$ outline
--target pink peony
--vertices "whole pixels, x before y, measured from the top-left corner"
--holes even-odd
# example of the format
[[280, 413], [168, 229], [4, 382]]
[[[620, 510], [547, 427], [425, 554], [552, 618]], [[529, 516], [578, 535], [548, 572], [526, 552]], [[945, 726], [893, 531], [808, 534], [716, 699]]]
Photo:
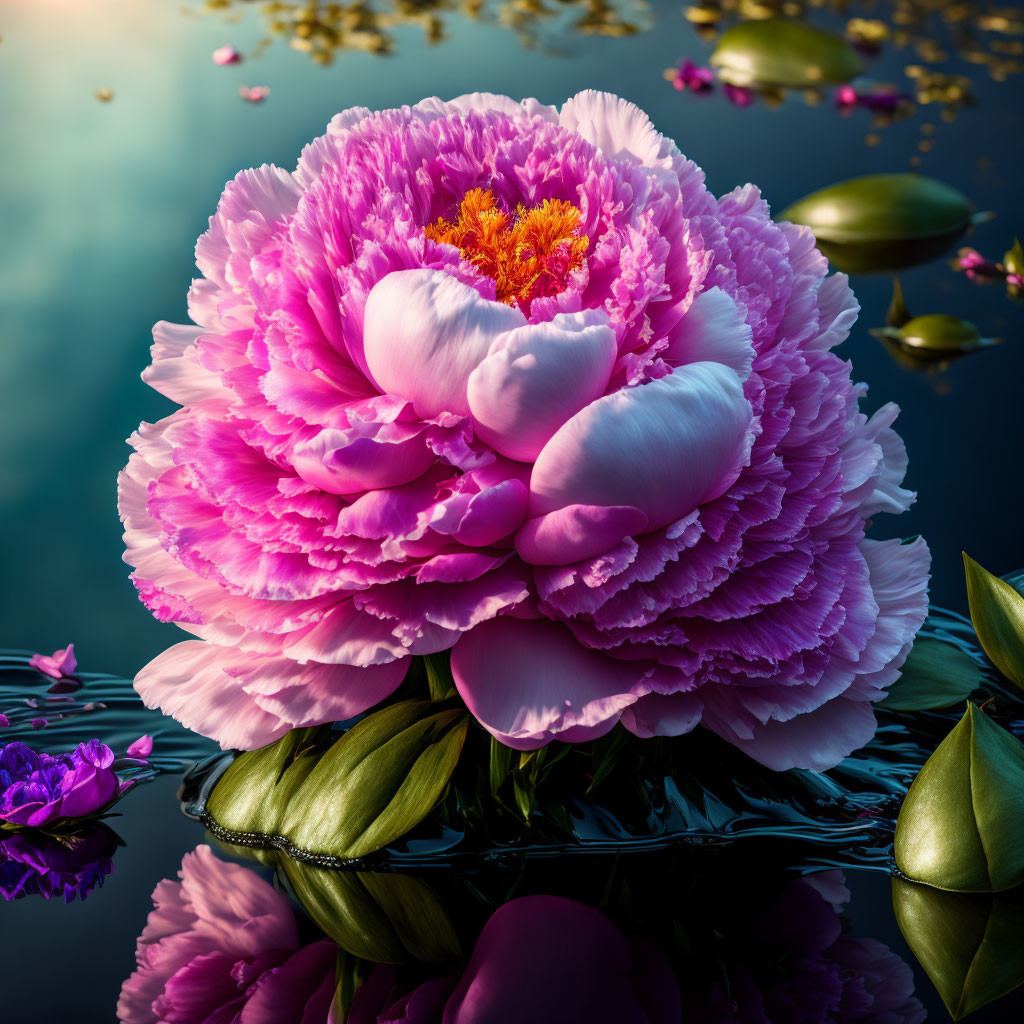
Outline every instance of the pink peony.
[[411, 656], [454, 648], [451, 668], [464, 701], [490, 733], [519, 750], [601, 736], [619, 721], [639, 736], [684, 734], [701, 722], [770, 767], [829, 768], [874, 734], [873, 702], [895, 678], [926, 612], [927, 546], [864, 539], [871, 516], [904, 511], [914, 496], [900, 486], [907, 462], [891, 404], [865, 417], [847, 364], [829, 351], [846, 337], [859, 309], [843, 274], [831, 277], [808, 229], [773, 222], [756, 188], [745, 186], [716, 201], [699, 171], [629, 102], [585, 91], [557, 109], [484, 93], [389, 111], [346, 110], [304, 151], [294, 174], [272, 166], [242, 172], [227, 188], [198, 250], [188, 326], [157, 323], [148, 383], [184, 407], [158, 424], [141, 426], [119, 490], [129, 564], [142, 599], [155, 615], [196, 635], [153, 660], [135, 680], [143, 699], [226, 746], [256, 748], [299, 726], [346, 718], [379, 702], [400, 684]]
[[178, 881], [162, 880], [153, 892], [154, 908], [137, 943], [137, 968], [122, 986], [116, 1016], [124, 1024], [156, 1024], [160, 1022], [274, 1022], [278, 1024], [320, 1024], [329, 1020], [338, 947], [326, 939], [304, 946], [300, 942], [295, 916], [286, 898], [248, 868], [218, 860], [207, 845], [184, 856]]

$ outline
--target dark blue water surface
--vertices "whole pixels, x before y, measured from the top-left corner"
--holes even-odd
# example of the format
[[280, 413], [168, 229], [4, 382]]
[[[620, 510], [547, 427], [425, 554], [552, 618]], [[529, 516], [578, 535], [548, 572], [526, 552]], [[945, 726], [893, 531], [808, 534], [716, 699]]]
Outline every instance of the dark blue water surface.
[[[129, 675], [181, 634], [154, 621], [137, 600], [123, 562], [114, 480], [128, 453], [123, 440], [140, 422], [166, 416], [172, 405], [140, 382], [154, 320], [185, 321], [185, 294], [194, 270], [192, 251], [226, 181], [241, 168], [268, 162], [289, 166], [336, 111], [355, 105], [378, 108], [483, 89], [558, 104], [584, 87], [614, 91], [638, 103], [704, 170], [716, 194], [755, 181], [778, 211], [807, 192], [855, 174], [908, 170], [916, 153], [921, 171], [953, 184], [995, 217], [977, 229], [970, 243], [996, 259], [1024, 228], [1024, 78], [991, 81], [977, 64], [954, 59], [943, 68], [971, 75], [976, 102], [948, 124], [931, 107], [880, 131], [880, 145], [864, 143], [872, 128], [864, 110], [840, 119], [829, 97], [816, 107], [793, 95], [779, 109], [732, 107], [721, 94], [698, 97], [673, 91], [661, 72], [685, 55], [701, 61], [709, 51], [675, 1], [625, 11], [650, 29], [620, 39], [569, 31], [580, 10], [555, 15], [531, 49], [509, 28], [443, 11], [444, 39], [431, 46], [421, 25], [395, 26], [391, 56], [344, 51], [326, 68], [278, 39], [260, 56], [233, 67], [214, 67], [209, 54], [227, 42], [249, 55], [264, 36], [266, 23], [256, 4], [237, 4], [230, 19], [177, 0], [6, 0], [0, 7], [0, 536], [3, 550], [0, 645], [49, 652], [74, 640], [83, 668]], [[925, 534], [934, 554], [934, 603], [964, 609], [961, 548], [999, 575], [1024, 565], [1020, 461], [1023, 306], [1011, 304], [999, 288], [978, 288], [940, 260], [901, 275], [907, 301], [914, 313], [949, 312], [974, 321], [985, 335], [1003, 335], [1007, 344], [962, 360], [940, 375], [910, 372], [866, 332], [883, 322], [892, 284], [885, 274], [853, 280], [864, 313], [842, 351], [870, 388], [866, 408], [896, 400], [919, 502], [896, 523], [878, 522], [875, 536]], [[113, 824], [127, 845], [116, 854], [114, 873], [83, 904], [25, 899], [0, 907], [0, 1019], [13, 1022], [111, 1022], [120, 981], [128, 974], [155, 882], [176, 872], [182, 854], [203, 840], [202, 827], [178, 815], [173, 774], [131, 793]], [[911, 959], [889, 910], [889, 878], [883, 871], [851, 873], [853, 926]], [[903, 68], [919, 58], [891, 47], [872, 65], [872, 77], [906, 84]], [[977, 1022], [1019, 1019], [1024, 1002], [1019, 996], [977, 1013]], [[948, 1019], [928, 981], [918, 971], [919, 993], [935, 1020]], [[240, 84], [270, 86], [266, 103], [249, 105], [237, 96]], [[103, 87], [114, 91], [109, 103], [94, 98]]]

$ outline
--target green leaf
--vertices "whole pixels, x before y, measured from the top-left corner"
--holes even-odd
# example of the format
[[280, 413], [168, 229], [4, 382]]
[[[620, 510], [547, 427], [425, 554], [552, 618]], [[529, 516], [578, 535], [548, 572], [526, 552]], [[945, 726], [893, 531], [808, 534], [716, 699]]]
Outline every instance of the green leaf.
[[894, 855], [900, 871], [909, 879], [947, 890], [959, 892], [987, 892], [1005, 890], [1024, 881], [1024, 746], [971, 704], [966, 713], [930, 757], [910, 787], [899, 814], [894, 840]]
[[398, 964], [409, 962], [447, 963], [459, 959], [460, 947], [454, 927], [439, 898], [425, 882], [410, 876], [368, 873], [324, 868], [282, 856], [281, 865], [287, 879], [300, 903], [316, 924], [343, 949], [352, 955], [374, 962]]
[[1003, 261], [1005, 272], [1019, 275], [1024, 275], [1024, 249], [1019, 239], [1015, 238], [1013, 247], [1004, 254]]
[[222, 828], [241, 833], [259, 833], [270, 836], [278, 834], [284, 813], [292, 796], [317, 761], [310, 752], [309, 743], [316, 729], [292, 730], [279, 740], [263, 748], [239, 755], [221, 776], [207, 802], [206, 811]]
[[439, 800], [457, 764], [468, 727], [468, 714], [462, 709], [435, 711], [432, 702], [408, 701], [386, 707], [358, 722], [319, 757], [301, 747], [304, 737], [291, 734], [265, 749], [241, 755], [215, 786], [206, 811], [217, 824], [233, 832], [254, 833], [268, 837], [268, 845], [281, 845], [281, 838], [309, 854], [347, 859], [357, 858], [382, 848], [419, 824]]
[[[621, 726], [614, 729], [609, 735], [608, 739], [604, 741], [604, 748], [594, 770], [592, 778], [586, 792], [589, 794], [600, 785], [605, 778], [609, 776], [618, 763], [619, 756], [627, 741], [628, 733]], [[594, 747], [594, 754], [598, 755], [599, 745], [603, 741], [599, 741]]]
[[1018, 686], [1024, 688], [1024, 597], [1009, 584], [991, 574], [964, 553], [967, 589], [970, 612], [975, 631], [984, 650], [999, 671]]
[[894, 877], [892, 891], [896, 920], [909, 947], [928, 975], [954, 1020], [958, 1020], [1024, 984], [1024, 908], [1019, 893], [980, 895], [944, 892]]
[[510, 775], [513, 757], [516, 752], [514, 749], [503, 744], [496, 738], [492, 736], [490, 745], [489, 778], [491, 795], [496, 798], [501, 788]]
[[990, 347], [1000, 342], [996, 339], [982, 338], [979, 329], [972, 323], [949, 314], [935, 313], [912, 318], [903, 325], [899, 332], [899, 339], [903, 345], [916, 349], [925, 349], [936, 352], [952, 354], [968, 353], [979, 348]]
[[348, 1018], [356, 993], [368, 975], [373, 965], [339, 948], [335, 970], [335, 990], [328, 1019], [336, 1024], [343, 1024]]
[[912, 174], [896, 173], [871, 175], [843, 181], [806, 196], [785, 210], [778, 218], [811, 227], [819, 242], [850, 244], [892, 243], [930, 239], [954, 239], [971, 224], [973, 206], [958, 190], [937, 180]]
[[443, 701], [457, 692], [450, 666], [450, 656], [448, 652], [426, 655], [423, 659], [431, 698], [435, 701]]
[[916, 711], [949, 707], [966, 699], [984, 683], [982, 668], [966, 653], [954, 644], [930, 637], [919, 637], [915, 642], [897, 680], [890, 688], [887, 695], [878, 706], [895, 710]]
[[848, 81], [864, 71], [863, 61], [847, 40], [799, 21], [779, 18], [739, 22], [723, 33], [709, 61], [725, 83], [744, 87], [753, 86], [812, 87]]
[[[430, 940], [422, 937], [421, 930], [437, 926], [445, 936], [452, 931], [451, 922], [438, 924], [438, 914], [446, 916], [437, 898], [425, 884], [416, 879], [400, 879], [406, 893], [419, 886], [429, 895], [420, 895], [416, 902], [417, 908], [430, 906], [435, 912], [426, 916], [411, 936], [403, 932], [406, 921], [394, 922], [388, 909], [366, 885], [366, 875], [361, 872], [323, 867], [282, 856], [280, 865], [294, 893], [314, 923], [348, 953], [378, 964], [402, 964], [417, 960], [420, 950], [431, 950]], [[439, 963], [449, 956], [428, 957], [432, 963]], [[400, 896], [391, 899], [391, 909]]]
[[405, 947], [416, 961], [431, 963], [445, 963], [458, 960], [462, 953], [456, 931], [440, 899], [426, 883], [414, 877], [399, 874], [359, 873], [359, 879], [388, 917]]

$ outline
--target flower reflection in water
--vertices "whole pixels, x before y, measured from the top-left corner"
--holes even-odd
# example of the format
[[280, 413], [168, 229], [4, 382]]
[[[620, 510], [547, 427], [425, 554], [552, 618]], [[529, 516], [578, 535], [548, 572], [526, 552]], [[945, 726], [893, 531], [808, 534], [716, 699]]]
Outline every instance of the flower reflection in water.
[[30, 895], [38, 895], [45, 899], [58, 898], [69, 904], [77, 897], [84, 900], [90, 892], [102, 885], [105, 877], [113, 870], [112, 857], [122, 840], [102, 822], [92, 822], [73, 831], [56, 834], [28, 831], [1, 833], [0, 844], [0, 897], [9, 902]]
[[138, 967], [123, 986], [117, 1009], [118, 1019], [126, 1024], [148, 1024], [160, 1021], [271, 1021], [304, 1024], [327, 1020], [334, 989], [333, 974], [336, 946], [326, 939], [303, 946], [295, 916], [286, 899], [248, 868], [218, 860], [207, 845], [185, 855], [179, 874], [180, 881], [162, 880], [153, 892], [154, 908], [139, 939], [136, 954]]
[[[313, 932], [301, 909], [294, 911], [279, 890], [247, 868], [218, 860], [207, 846], [186, 855], [178, 881], [162, 881], [154, 893], [155, 908], [138, 944], [138, 968], [123, 988], [117, 1014], [124, 1024], [147, 1024], [165, 1019], [221, 1022], [270, 1019], [259, 1015], [272, 1005], [275, 1021], [430, 1024], [561, 1024], [582, 1019], [591, 1024], [673, 1024], [681, 1019], [704, 1022], [917, 1024], [925, 1017], [908, 966], [879, 941], [852, 936], [840, 910], [850, 896], [838, 870], [801, 877], [764, 857], [737, 859], [726, 849], [709, 856], [693, 850], [612, 862], [602, 858], [506, 867], [471, 877], [444, 871], [426, 881], [405, 876], [333, 871], [281, 860], [278, 888], [302, 894], [308, 910], [331, 934], [327, 939]], [[459, 937], [443, 960], [426, 947], [454, 923]]]

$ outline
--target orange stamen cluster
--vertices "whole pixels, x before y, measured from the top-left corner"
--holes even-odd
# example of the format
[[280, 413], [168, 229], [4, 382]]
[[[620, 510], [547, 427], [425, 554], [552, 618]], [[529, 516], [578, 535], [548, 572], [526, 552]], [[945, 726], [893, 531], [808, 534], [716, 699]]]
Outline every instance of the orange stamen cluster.
[[588, 237], [577, 234], [581, 211], [565, 200], [545, 200], [541, 206], [528, 208], [520, 204], [513, 215], [500, 207], [490, 190], [477, 188], [465, 193], [454, 223], [441, 218], [424, 229], [427, 238], [457, 247], [463, 257], [495, 281], [497, 300], [510, 305], [518, 305], [527, 313], [532, 301], [539, 296], [554, 295], [564, 290], [572, 273], [582, 265], [589, 242]]

